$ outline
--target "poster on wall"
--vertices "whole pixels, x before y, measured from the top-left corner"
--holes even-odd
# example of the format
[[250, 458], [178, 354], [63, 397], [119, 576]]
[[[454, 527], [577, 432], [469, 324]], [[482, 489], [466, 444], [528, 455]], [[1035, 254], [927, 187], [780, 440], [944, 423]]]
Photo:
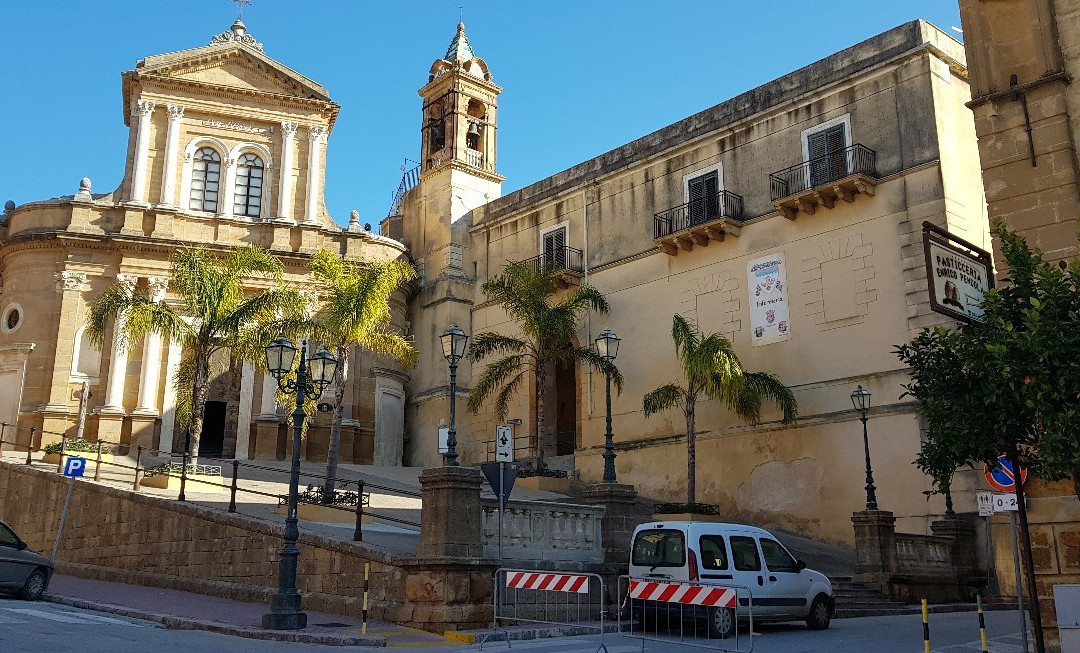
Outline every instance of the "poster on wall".
[[779, 252], [771, 255], [753, 260], [748, 263], [748, 285], [750, 305], [750, 320], [752, 344], [758, 346], [771, 344], [788, 340], [790, 336], [789, 310], [785, 263], [783, 254]]

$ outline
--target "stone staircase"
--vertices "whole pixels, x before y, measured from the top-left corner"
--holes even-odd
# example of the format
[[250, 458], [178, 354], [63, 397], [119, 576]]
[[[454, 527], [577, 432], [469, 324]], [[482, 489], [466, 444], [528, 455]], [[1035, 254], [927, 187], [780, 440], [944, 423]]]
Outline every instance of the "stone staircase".
[[910, 614], [916, 607], [895, 601], [878, 591], [853, 581], [851, 576], [830, 576], [836, 603], [836, 618]]

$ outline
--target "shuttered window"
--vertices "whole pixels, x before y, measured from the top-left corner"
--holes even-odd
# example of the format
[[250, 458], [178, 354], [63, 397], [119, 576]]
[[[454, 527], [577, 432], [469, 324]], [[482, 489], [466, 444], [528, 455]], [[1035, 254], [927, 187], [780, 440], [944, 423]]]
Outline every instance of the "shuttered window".
[[563, 227], [548, 232], [543, 235], [543, 258], [545, 264], [553, 264], [558, 268], [565, 268], [567, 264], [566, 261], [566, 229]]
[[716, 170], [688, 180], [689, 207], [690, 225], [696, 225], [719, 217], [719, 178]]
[[807, 135], [810, 175], [810, 187], [816, 187], [847, 176], [849, 167], [846, 160], [845, 152], [846, 142], [845, 125], [841, 123]]

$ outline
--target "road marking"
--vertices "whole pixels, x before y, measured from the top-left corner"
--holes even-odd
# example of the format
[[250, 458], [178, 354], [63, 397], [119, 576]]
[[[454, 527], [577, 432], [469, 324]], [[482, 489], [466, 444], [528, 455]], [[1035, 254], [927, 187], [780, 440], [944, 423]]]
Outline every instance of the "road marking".
[[146, 627], [141, 625], [117, 619], [88, 614], [83, 614], [66, 611], [51, 612], [28, 608], [4, 608], [8, 611], [57, 622], [64, 623], [86, 625], [94, 625], [107, 623], [132, 627]]

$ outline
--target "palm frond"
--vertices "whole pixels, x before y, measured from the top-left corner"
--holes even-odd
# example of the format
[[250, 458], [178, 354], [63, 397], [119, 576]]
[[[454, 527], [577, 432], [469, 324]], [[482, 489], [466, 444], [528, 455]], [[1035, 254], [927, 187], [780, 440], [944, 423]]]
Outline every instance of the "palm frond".
[[509, 409], [509, 404], [514, 395], [519, 389], [525, 378], [525, 370], [522, 370], [510, 380], [504, 383], [502, 387], [496, 396], [494, 408], [496, 420], [501, 422], [506, 419]]
[[685, 400], [687, 390], [675, 384], [666, 384], [657, 388], [643, 397], [643, 409], [645, 417], [677, 407]]
[[418, 358], [418, 353], [412, 342], [411, 338], [407, 338], [390, 332], [371, 332], [365, 334], [354, 343], [364, 349], [380, 355], [388, 356], [397, 359], [403, 364], [410, 367], [416, 365]]
[[[796, 420], [798, 415], [798, 407], [792, 391], [779, 380], [775, 375], [764, 372], [749, 372], [743, 374], [743, 396], [750, 395], [757, 397], [758, 407], [765, 400], [776, 405], [783, 412], [782, 423], [790, 423]], [[757, 424], [757, 418], [750, 422]]]
[[519, 354], [525, 351], [528, 347], [527, 343], [519, 339], [492, 332], [482, 332], [474, 336], [470, 345], [468, 355], [471, 361], [476, 362], [480, 361], [492, 354]]
[[506, 383], [516, 374], [530, 366], [530, 361], [528, 356], [523, 353], [502, 358], [489, 365], [476, 380], [468, 396], [467, 406], [469, 411], [475, 413], [479, 411], [484, 402], [495, 390]]
[[118, 283], [113, 283], [91, 304], [86, 331], [91, 342], [98, 348], [102, 346], [107, 330], [113, 319], [127, 311], [136, 300], [135, 295], [129, 287]]
[[613, 362], [608, 360], [603, 357], [595, 350], [591, 348], [572, 348], [567, 348], [567, 355], [568, 363], [571, 358], [575, 363], [579, 361], [584, 363], [603, 374], [610, 374], [613, 383], [619, 395], [623, 391], [624, 379], [621, 372]]

